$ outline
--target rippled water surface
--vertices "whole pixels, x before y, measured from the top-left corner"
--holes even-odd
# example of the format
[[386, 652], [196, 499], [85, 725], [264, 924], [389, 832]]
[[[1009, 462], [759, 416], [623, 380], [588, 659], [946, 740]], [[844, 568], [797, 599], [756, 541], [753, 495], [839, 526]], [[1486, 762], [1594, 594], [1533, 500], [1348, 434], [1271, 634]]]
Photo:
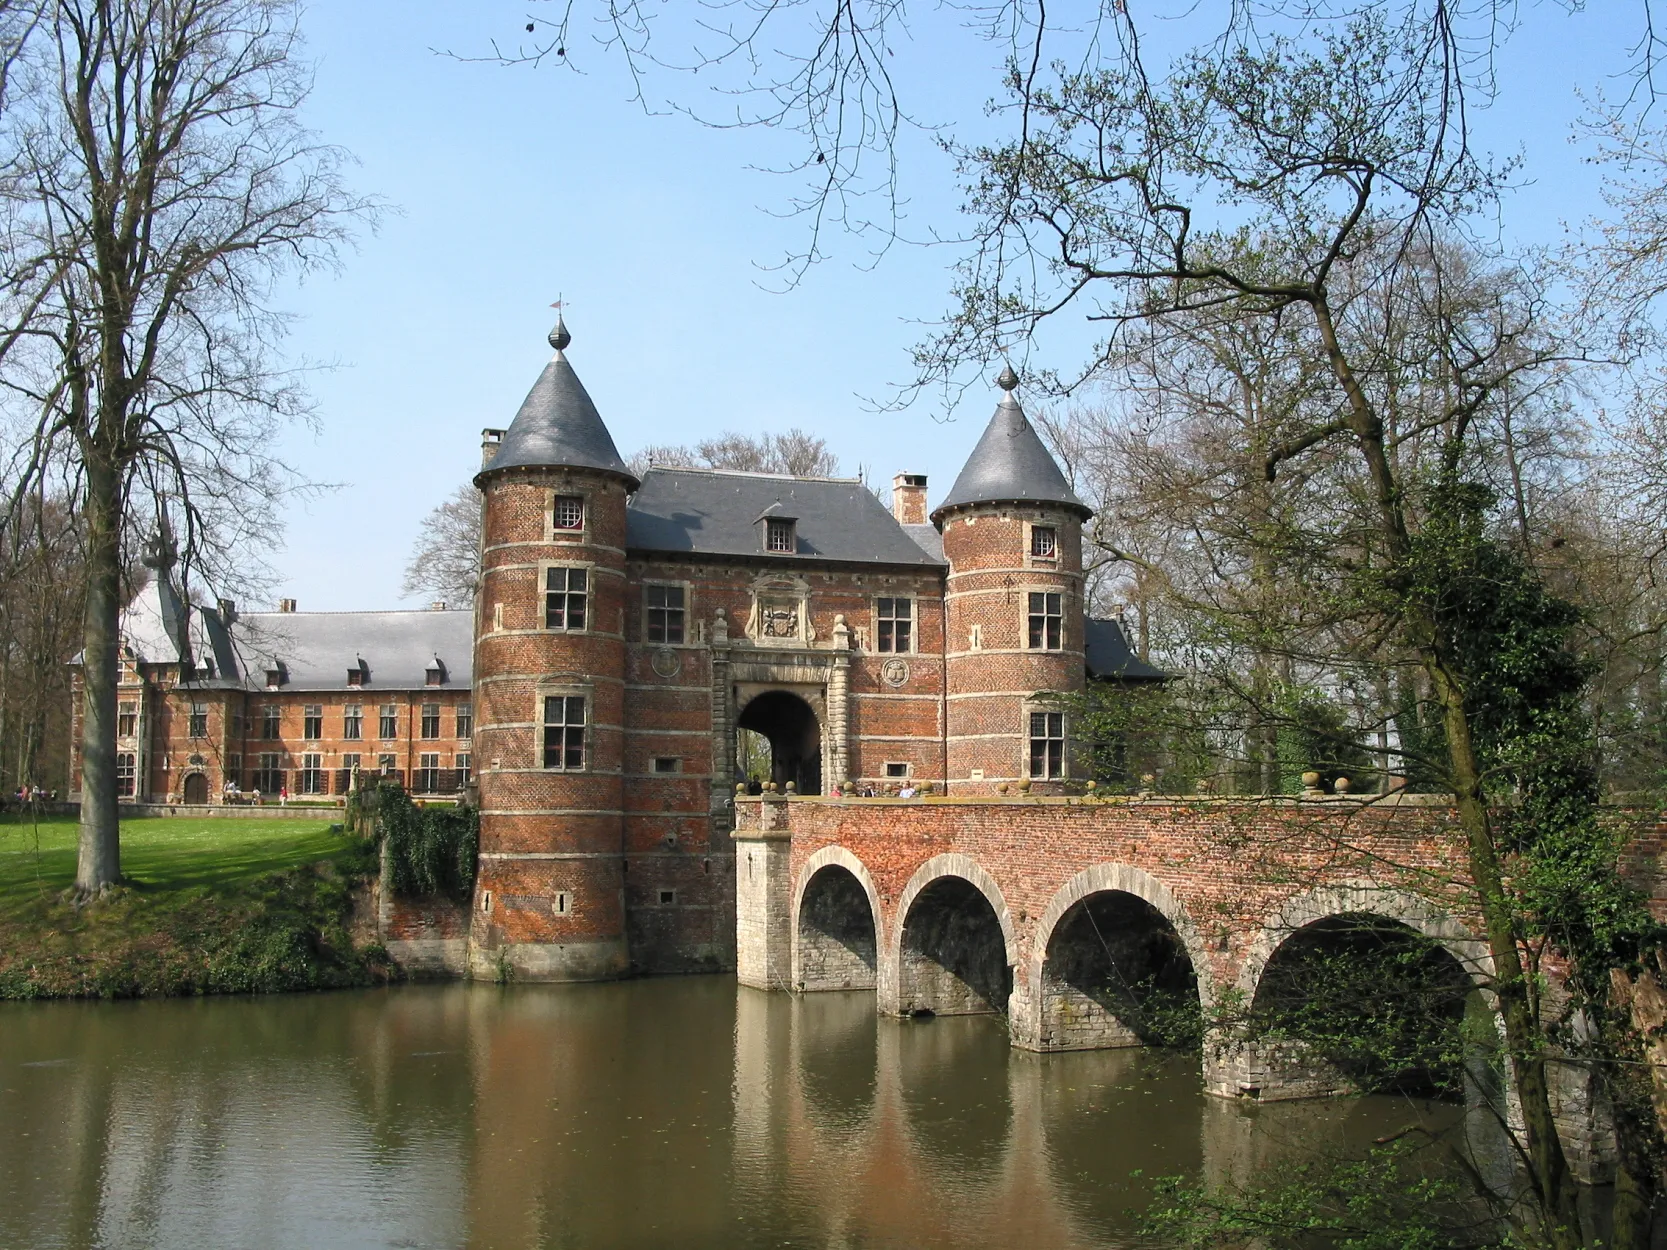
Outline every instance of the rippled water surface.
[[902, 1247], [1127, 1246], [1147, 1178], [1167, 1174], [1238, 1176], [1339, 1139], [1361, 1140], [1417, 1119], [1421, 1108], [1387, 1099], [1243, 1108], [1204, 1097], [1195, 1058], [1129, 1050], [1037, 1056], [1011, 1051], [997, 1019], [876, 1020], [872, 994], [767, 995], [713, 976], [572, 987], [441, 986], [310, 996], [104, 1004], [0, 1005], [0, 1247]]

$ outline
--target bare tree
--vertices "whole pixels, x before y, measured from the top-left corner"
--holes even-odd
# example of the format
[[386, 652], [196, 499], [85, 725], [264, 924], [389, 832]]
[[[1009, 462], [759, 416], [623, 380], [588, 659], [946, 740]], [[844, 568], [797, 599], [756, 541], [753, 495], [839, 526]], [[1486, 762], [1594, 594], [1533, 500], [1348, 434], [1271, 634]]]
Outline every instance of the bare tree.
[[461, 605], [473, 604], [479, 577], [479, 549], [482, 512], [480, 491], [471, 484], [463, 484], [424, 518], [402, 583], [402, 594], [408, 597], [427, 595]]
[[16, 502], [54, 473], [69, 481], [84, 530], [87, 573], [84, 655], [81, 835], [76, 891], [90, 898], [120, 878], [115, 758], [116, 646], [123, 596], [122, 547], [165, 517], [183, 537], [186, 565], [201, 564], [243, 530], [205, 520], [259, 527], [287, 482], [271, 455], [278, 422], [307, 413], [303, 394], [270, 354], [284, 324], [267, 302], [281, 273], [332, 263], [352, 224], [374, 208], [343, 190], [340, 152], [318, 143], [297, 118], [309, 81], [299, 57], [297, 6], [284, 0], [50, 0], [16, 66], [23, 88], [0, 123], [15, 208], [8, 242], [16, 261], [10, 267], [8, 343], [17, 342], [1, 378], [20, 437], [9, 475]]
[[639, 450], [627, 463], [639, 477], [650, 467], [696, 467], [805, 476], [831, 477], [839, 474], [839, 461], [824, 439], [796, 427], [779, 434], [747, 435], [731, 431], [703, 441], [692, 447], [677, 445], [652, 445]]
[[63, 499], [35, 496], [8, 536], [13, 542], [0, 552], [0, 783], [7, 788], [38, 785], [51, 790], [67, 789], [70, 683], [69, 662], [77, 648], [84, 615], [85, 582], [78, 529]]

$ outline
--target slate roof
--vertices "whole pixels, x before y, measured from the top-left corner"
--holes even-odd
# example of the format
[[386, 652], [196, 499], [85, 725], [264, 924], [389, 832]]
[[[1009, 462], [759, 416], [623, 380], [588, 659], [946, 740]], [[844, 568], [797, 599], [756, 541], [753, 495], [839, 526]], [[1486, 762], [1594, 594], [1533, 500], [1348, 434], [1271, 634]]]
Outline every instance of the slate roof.
[[1138, 657], [1131, 647], [1120, 623], [1116, 620], [1089, 618], [1085, 622], [1086, 667], [1090, 676], [1129, 681], [1151, 681], [1167, 679], [1170, 675]]
[[933, 524], [904, 524], [900, 527], [936, 562], [945, 563], [942, 533]]
[[349, 690], [346, 673], [362, 656], [368, 670], [365, 692], [418, 689], [426, 687], [426, 671], [437, 655], [443, 664], [446, 680], [441, 688], [467, 688], [471, 685], [475, 614], [470, 610], [420, 610], [406, 611], [257, 613], [239, 616], [231, 629], [249, 688], [264, 688], [266, 670], [275, 656], [285, 670], [284, 690]]
[[[810, 478], [721, 470], [650, 468], [632, 497], [627, 512], [627, 547], [637, 551], [743, 556], [787, 561], [809, 558], [846, 562], [937, 567], [942, 565], [941, 542], [935, 550], [922, 546], [859, 479]], [[766, 514], [795, 518], [798, 549], [794, 556], [763, 552], [758, 521]]]
[[175, 663], [201, 649], [193, 644], [203, 640], [191, 638], [191, 617], [169, 577], [152, 572], [148, 582], [136, 595], [122, 615], [119, 626], [122, 642], [138, 661], [149, 663]]
[[442, 688], [467, 688], [471, 685], [474, 614], [469, 610], [238, 614], [229, 627], [217, 610], [186, 606], [168, 577], [154, 577], [121, 615], [120, 631], [123, 643], [138, 661], [151, 664], [190, 664], [198, 673], [184, 683], [200, 689], [262, 689], [274, 659], [283, 666], [285, 690], [350, 690], [346, 673], [362, 657], [367, 667], [366, 692], [427, 688], [427, 669], [438, 655], [446, 675]]
[[560, 320], [549, 338], [556, 351], [534, 384], [504, 435], [491, 461], [481, 470], [482, 474], [505, 468], [535, 466], [563, 466], [606, 470], [627, 479], [634, 488], [637, 482], [622, 460], [614, 442], [595, 405], [562, 351], [571, 339]]
[[998, 503], [1009, 502], [1061, 504], [1079, 510], [1085, 518], [1093, 514], [1072, 491], [1062, 472], [1025, 415], [1015, 395], [1009, 390], [1002, 398], [990, 422], [948, 493], [931, 515], [935, 523], [954, 508], [975, 503]]

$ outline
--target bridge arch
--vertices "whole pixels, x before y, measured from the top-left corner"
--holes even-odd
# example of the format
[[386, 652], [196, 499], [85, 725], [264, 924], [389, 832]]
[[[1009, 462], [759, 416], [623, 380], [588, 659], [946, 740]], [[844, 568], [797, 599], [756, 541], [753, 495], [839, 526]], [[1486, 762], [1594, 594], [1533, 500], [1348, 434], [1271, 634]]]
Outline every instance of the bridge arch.
[[1237, 979], [1246, 1004], [1233, 1063], [1238, 1090], [1262, 1098], [1308, 1097], [1348, 1092], [1397, 1091], [1454, 1097], [1481, 1077], [1480, 1093], [1491, 1083], [1484, 1054], [1462, 1031], [1467, 1012], [1494, 1006], [1486, 992], [1491, 963], [1485, 943], [1439, 905], [1410, 892], [1364, 881], [1319, 888], [1287, 900], [1268, 918], [1247, 951]]
[[870, 873], [859, 857], [841, 845], [822, 847], [807, 860], [795, 884], [790, 915], [792, 939], [790, 966], [792, 987], [801, 991], [872, 989], [876, 986], [882, 915], [878, 893]]
[[[1191, 1038], [1215, 1001], [1215, 988], [1205, 945], [1185, 905], [1164, 882], [1138, 867], [1110, 861], [1082, 869], [1056, 891], [1038, 919], [1023, 973], [1021, 1004], [1014, 1011], [1013, 1031], [1015, 1043], [1033, 1049], [1086, 1049], [1144, 1044], [1181, 1025]], [[1156, 1022], [1160, 1005], [1164, 1024]]]
[[970, 1014], [1007, 1011], [1019, 949], [1011, 914], [1002, 891], [993, 877], [968, 855], [947, 852], [930, 858], [917, 869], [899, 896], [883, 968], [895, 981], [881, 985], [880, 1009], [907, 1014]]
[[1487, 946], [1468, 927], [1427, 899], [1411, 892], [1366, 881], [1356, 881], [1318, 888], [1287, 900], [1267, 918], [1248, 947], [1237, 978], [1238, 989], [1253, 997], [1270, 959], [1287, 939], [1314, 923], [1352, 915], [1371, 915], [1394, 921], [1444, 946], [1479, 988], [1491, 977], [1492, 965]]

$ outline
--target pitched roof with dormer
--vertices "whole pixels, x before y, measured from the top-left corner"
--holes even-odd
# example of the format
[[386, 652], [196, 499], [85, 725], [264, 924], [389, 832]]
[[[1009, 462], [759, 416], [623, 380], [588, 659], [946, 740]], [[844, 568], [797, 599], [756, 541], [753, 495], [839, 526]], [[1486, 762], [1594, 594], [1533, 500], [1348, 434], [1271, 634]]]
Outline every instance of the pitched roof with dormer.
[[[772, 560], [814, 559], [865, 564], [878, 563], [934, 567], [942, 564], [941, 546], [934, 552], [898, 522], [860, 479], [802, 477], [746, 471], [655, 467], [647, 470], [627, 509], [627, 547], [634, 552], [677, 553], [754, 557]], [[765, 551], [760, 524], [770, 518], [794, 521], [794, 551], [787, 554]]]

